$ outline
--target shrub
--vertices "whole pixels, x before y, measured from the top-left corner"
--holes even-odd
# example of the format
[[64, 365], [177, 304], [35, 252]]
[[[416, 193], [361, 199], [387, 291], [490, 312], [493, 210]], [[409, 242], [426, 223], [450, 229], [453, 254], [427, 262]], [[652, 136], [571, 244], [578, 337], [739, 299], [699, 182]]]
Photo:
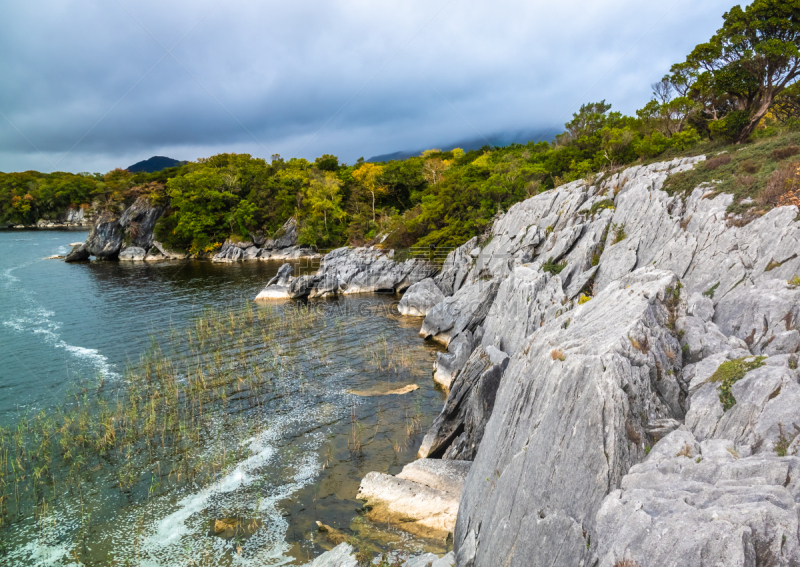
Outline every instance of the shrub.
[[735, 183], [741, 188], [745, 189], [749, 189], [756, 183], [756, 178], [751, 175], [738, 175], [735, 179]]
[[709, 159], [705, 161], [705, 165], [706, 169], [710, 170], [714, 170], [718, 168], [731, 162], [731, 156], [727, 154], [724, 154], [719, 156]]
[[566, 356], [562, 350], [560, 349], [553, 349], [550, 354], [550, 355], [553, 361], [558, 360], [563, 362], [565, 360]]
[[624, 240], [627, 236], [624, 224], [612, 223], [611, 229], [613, 233], [613, 238], [612, 245], [620, 242]]
[[606, 209], [615, 209], [615, 205], [613, 200], [609, 199], [603, 199], [593, 204], [589, 212], [592, 217], [601, 210]]
[[560, 273], [567, 266], [567, 262], [558, 263], [554, 263], [552, 257], [550, 257], [547, 262], [544, 263], [542, 267], [542, 271], [556, 275]]
[[720, 382], [718, 395], [725, 411], [730, 409], [737, 403], [731, 391], [733, 385], [742, 378], [749, 372], [764, 365], [763, 360], [767, 357], [763, 356], [759, 356], [752, 360], [747, 360], [748, 357], [727, 361], [721, 364], [708, 380], [708, 382]]
[[757, 172], [761, 169], [761, 165], [752, 160], [743, 161], [740, 165], [740, 167], [745, 173], [752, 174], [759, 173]]
[[797, 162], [788, 162], [781, 165], [778, 169], [773, 172], [766, 185], [761, 191], [758, 196], [758, 202], [763, 205], [767, 205], [778, 206], [782, 204], [782, 199], [795, 189], [800, 179], [800, 164]]
[[784, 148], [779, 148], [772, 151], [770, 155], [772, 159], [777, 160], [781, 160], [797, 155], [800, 151], [800, 147], [796, 146], [789, 146]]
[[720, 120], [713, 121], [708, 125], [712, 136], [729, 142], [734, 142], [738, 139], [739, 135], [748, 124], [750, 120], [750, 114], [746, 111], [733, 111]]
[[577, 304], [582, 305], [586, 303], [592, 299], [591, 296], [586, 295], [582, 293], [579, 299]]

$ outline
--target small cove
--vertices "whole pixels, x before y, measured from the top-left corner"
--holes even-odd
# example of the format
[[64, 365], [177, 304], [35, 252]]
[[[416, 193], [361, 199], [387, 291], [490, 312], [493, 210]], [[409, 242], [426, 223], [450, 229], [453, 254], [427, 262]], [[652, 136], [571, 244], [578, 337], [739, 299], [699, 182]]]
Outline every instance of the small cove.
[[[368, 524], [357, 511], [363, 504], [354, 498], [361, 478], [371, 470], [395, 473], [413, 459], [424, 431], [441, 408], [444, 394], [434, 388], [429, 371], [436, 348], [418, 339], [419, 320], [399, 318], [392, 307], [397, 298], [375, 294], [301, 304], [256, 305], [251, 300], [280, 265], [261, 261], [218, 266], [207, 262], [148, 264], [99, 263], [72, 265], [42, 257], [65, 252], [68, 243], [83, 239], [83, 233], [32, 231], [0, 232], [5, 257], [0, 266], [0, 337], [6, 347], [2, 352], [0, 423], [9, 431], [25, 418], [31, 432], [47, 420], [57, 421], [82, 404], [93, 409], [92, 399], [120, 400], [148, 364], [169, 366], [168, 377], [184, 384], [177, 389], [185, 396], [199, 369], [221, 380], [215, 391], [202, 399], [202, 425], [194, 425], [192, 408], [175, 413], [185, 422], [165, 423], [160, 447], [143, 439], [143, 430], [125, 446], [121, 422], [116, 422], [117, 440], [102, 455], [88, 456], [75, 472], [75, 459], [63, 460], [64, 447], [50, 448], [47, 467], [42, 459], [30, 464], [31, 474], [41, 470], [35, 489], [29, 478], [10, 483], [15, 465], [5, 459], [6, 512], [2, 528], [3, 554], [15, 564], [256, 565], [302, 564], [333, 545], [316, 530], [316, 520], [370, 543], [375, 549], [444, 550], [441, 543], [413, 541], [398, 531]], [[402, 394], [372, 395], [413, 385], [419, 388]], [[128, 423], [146, 423], [141, 416], [127, 417]]]

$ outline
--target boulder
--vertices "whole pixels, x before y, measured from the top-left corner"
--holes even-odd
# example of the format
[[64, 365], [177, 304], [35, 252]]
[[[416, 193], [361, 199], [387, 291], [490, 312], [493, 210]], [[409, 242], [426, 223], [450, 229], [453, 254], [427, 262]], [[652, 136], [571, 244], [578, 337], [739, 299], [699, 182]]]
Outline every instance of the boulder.
[[410, 316], [426, 316], [434, 306], [445, 299], [444, 294], [432, 278], [428, 278], [410, 286], [403, 296], [399, 303], [398, 310], [401, 315]]
[[294, 279], [291, 274], [293, 273], [293, 265], [286, 263], [281, 266], [275, 276], [270, 280], [262, 291], [256, 296], [255, 300], [282, 299], [286, 299], [290, 297], [290, 286]]
[[786, 566], [796, 565], [800, 554], [799, 526], [800, 510], [800, 458], [769, 455], [738, 458], [732, 444], [726, 441], [698, 443], [689, 432], [678, 430], [656, 443], [645, 462], [635, 465], [622, 480], [620, 488], [612, 491], [604, 500], [596, 518], [596, 535], [591, 538], [601, 567], [615, 567], [624, 559], [634, 565], [753, 566], [757, 565]]
[[373, 522], [393, 525], [413, 534], [429, 539], [445, 541], [452, 531], [456, 521], [462, 487], [471, 463], [455, 461], [425, 460], [429, 462], [408, 465], [396, 476], [375, 472], [368, 473], [360, 483], [357, 499], [366, 500], [367, 516]]
[[147, 254], [144, 248], [134, 246], [130, 246], [125, 248], [120, 252], [119, 257], [119, 261], [143, 261]]
[[65, 257], [65, 262], [73, 262], [88, 261], [90, 258], [90, 254], [83, 243], [78, 243], [77, 245], [73, 245], [73, 247], [69, 254]]

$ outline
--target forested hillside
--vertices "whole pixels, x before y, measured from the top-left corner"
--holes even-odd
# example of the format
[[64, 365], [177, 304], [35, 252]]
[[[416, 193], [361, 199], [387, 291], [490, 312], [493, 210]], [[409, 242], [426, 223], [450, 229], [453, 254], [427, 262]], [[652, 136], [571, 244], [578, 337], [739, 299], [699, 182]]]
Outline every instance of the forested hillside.
[[377, 164], [359, 161], [350, 166], [327, 154], [313, 160], [272, 156], [271, 162], [245, 154], [221, 154], [151, 174], [114, 170], [104, 175], [32, 172], [0, 174], [0, 222], [33, 223], [40, 218], [55, 218], [69, 207], [120, 209], [142, 194], [170, 207], [157, 226], [156, 236], [168, 246], [197, 253], [210, 252], [227, 238], [246, 238], [252, 233], [274, 234], [291, 215], [299, 221], [301, 243], [322, 247], [366, 243], [386, 234], [385, 245], [400, 249], [414, 245], [457, 245], [486, 230], [494, 216], [516, 202], [569, 181], [619, 169], [625, 165], [681, 155], [728, 152], [708, 182], [721, 181], [741, 196], [755, 198], [736, 210], [754, 215], [787, 198], [791, 199], [798, 177], [795, 159], [800, 120], [800, 1], [758, 0], [745, 9], [735, 7], [725, 14], [723, 27], [706, 43], [697, 46], [684, 62], [674, 65], [661, 82], [652, 85], [653, 97], [631, 117], [614, 111], [606, 101], [584, 104], [553, 141], [484, 148], [470, 152], [429, 150], [417, 157]]

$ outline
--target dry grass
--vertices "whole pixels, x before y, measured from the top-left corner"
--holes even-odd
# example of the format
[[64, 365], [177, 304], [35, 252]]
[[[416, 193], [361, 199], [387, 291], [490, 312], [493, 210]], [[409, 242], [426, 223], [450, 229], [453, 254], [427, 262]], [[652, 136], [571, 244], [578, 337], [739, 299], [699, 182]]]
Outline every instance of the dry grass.
[[797, 199], [797, 190], [800, 189], [800, 163], [796, 162], [784, 162], [770, 177], [766, 185], [758, 195], [758, 202], [763, 205], [781, 206], [795, 203], [788, 202], [793, 199]]
[[783, 148], [779, 148], [772, 151], [771, 155], [772, 159], [777, 160], [781, 160], [797, 155], [800, 151], [800, 147], [794, 145]]
[[730, 163], [732, 159], [729, 154], [725, 154], [709, 159], [705, 161], [705, 168], [708, 170], [714, 170], [722, 166]]
[[550, 354], [550, 355], [553, 361], [558, 360], [563, 362], [565, 360], [566, 356], [562, 350], [560, 349], [553, 349]]
[[758, 173], [761, 168], [761, 164], [758, 163], [751, 159], [741, 162], [740, 167], [742, 171], [748, 174], [754, 174]]
[[638, 567], [638, 565], [631, 559], [621, 559], [623, 560], [618, 560], [614, 565], [614, 567]]

